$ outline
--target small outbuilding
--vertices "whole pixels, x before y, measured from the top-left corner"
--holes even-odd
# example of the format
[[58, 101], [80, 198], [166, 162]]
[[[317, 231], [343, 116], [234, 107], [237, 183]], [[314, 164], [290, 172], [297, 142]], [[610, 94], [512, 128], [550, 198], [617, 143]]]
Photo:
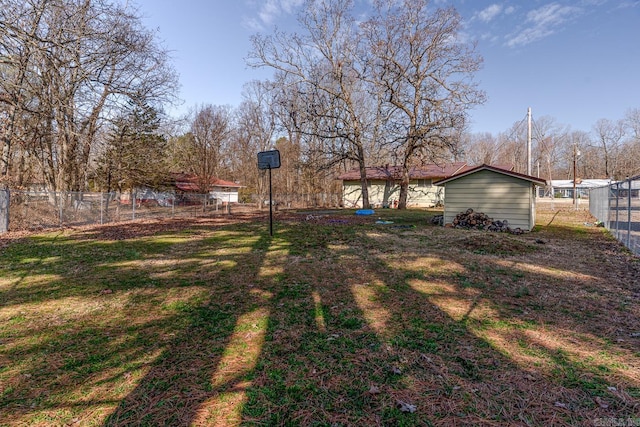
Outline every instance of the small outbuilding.
[[535, 224], [535, 212], [536, 186], [545, 186], [546, 180], [493, 166], [483, 164], [483, 165], [468, 169], [434, 183], [434, 185], [445, 187], [443, 220], [445, 225], [452, 223], [456, 215], [470, 208], [477, 212], [482, 212], [489, 217], [495, 220], [508, 220], [509, 226], [513, 228], [519, 227], [523, 230], [531, 230]]

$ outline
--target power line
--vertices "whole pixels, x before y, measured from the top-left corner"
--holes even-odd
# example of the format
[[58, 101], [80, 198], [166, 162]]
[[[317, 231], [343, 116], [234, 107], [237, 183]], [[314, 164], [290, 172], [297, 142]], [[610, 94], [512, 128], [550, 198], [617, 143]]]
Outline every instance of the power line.
[[524, 118], [513, 128], [511, 133], [496, 149], [496, 151], [498, 151], [508, 142], [512, 141], [513, 139], [513, 135], [518, 132], [523, 123], [527, 122], [527, 115], [525, 114]]

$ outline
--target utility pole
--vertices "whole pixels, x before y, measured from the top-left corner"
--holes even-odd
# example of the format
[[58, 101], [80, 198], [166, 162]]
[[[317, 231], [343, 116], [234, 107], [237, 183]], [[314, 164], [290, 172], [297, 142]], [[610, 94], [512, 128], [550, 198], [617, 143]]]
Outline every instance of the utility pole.
[[531, 147], [532, 121], [531, 108], [529, 106], [527, 116], [527, 175], [531, 176], [532, 171], [531, 158]]

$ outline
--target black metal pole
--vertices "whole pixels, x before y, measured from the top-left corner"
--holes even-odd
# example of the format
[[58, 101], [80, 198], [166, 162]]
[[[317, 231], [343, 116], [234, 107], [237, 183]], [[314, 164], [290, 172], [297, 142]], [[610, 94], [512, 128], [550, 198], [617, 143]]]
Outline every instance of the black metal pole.
[[270, 236], [273, 236], [273, 210], [272, 189], [272, 184], [271, 167], [268, 168], [269, 172], [269, 207], [270, 209], [269, 214], [270, 220]]

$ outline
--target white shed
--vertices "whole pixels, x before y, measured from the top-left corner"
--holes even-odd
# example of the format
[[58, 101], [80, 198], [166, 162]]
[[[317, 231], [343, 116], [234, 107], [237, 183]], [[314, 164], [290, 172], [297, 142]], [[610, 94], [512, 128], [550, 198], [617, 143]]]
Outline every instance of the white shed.
[[535, 214], [536, 186], [544, 186], [546, 182], [542, 179], [487, 165], [482, 165], [463, 171], [433, 184], [445, 187], [444, 210], [444, 224], [451, 224], [456, 215], [470, 208], [477, 212], [482, 212], [495, 220], [508, 220], [510, 228], [518, 227], [524, 230], [531, 230], [535, 224]]

